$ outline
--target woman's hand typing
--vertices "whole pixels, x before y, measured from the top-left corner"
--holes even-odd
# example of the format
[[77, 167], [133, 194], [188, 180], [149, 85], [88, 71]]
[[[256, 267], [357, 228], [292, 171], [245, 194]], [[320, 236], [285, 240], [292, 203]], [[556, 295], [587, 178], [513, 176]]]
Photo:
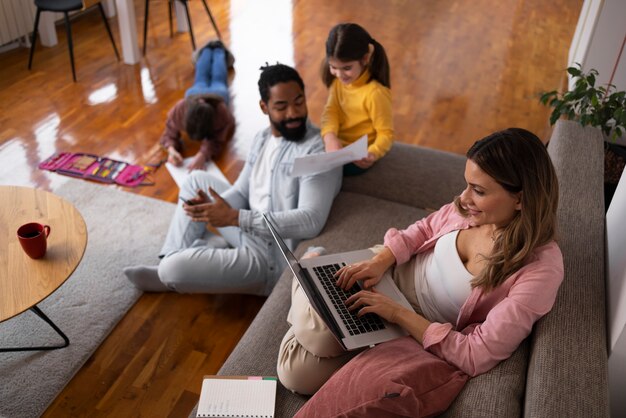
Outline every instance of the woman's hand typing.
[[346, 300], [345, 304], [350, 311], [358, 310], [357, 314], [359, 317], [368, 313], [374, 313], [391, 323], [395, 323], [406, 331], [417, 341], [421, 344], [423, 343], [424, 334], [431, 323], [421, 315], [373, 289], [370, 291], [363, 290], [353, 295]]
[[336, 285], [344, 289], [350, 289], [358, 280], [362, 282], [364, 288], [368, 289], [377, 284], [386, 270], [390, 268], [396, 261], [394, 256], [389, 248], [385, 247], [382, 251], [374, 256], [372, 259], [356, 263], [342, 267], [335, 275], [337, 279]]
[[414, 313], [390, 298], [372, 289], [371, 291], [363, 290], [353, 295], [347, 299], [345, 303], [349, 310], [352, 311], [358, 310], [357, 316], [361, 316], [370, 313], [375, 313], [389, 322], [393, 323], [397, 323], [401, 314]]

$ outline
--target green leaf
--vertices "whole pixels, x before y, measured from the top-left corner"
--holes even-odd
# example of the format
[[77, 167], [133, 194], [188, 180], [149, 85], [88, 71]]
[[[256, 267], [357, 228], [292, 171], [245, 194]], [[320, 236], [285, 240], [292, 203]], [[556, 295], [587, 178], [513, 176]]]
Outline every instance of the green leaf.
[[554, 125], [559, 118], [560, 117], [560, 113], [556, 108], [552, 113], [550, 117], [550, 125]]
[[582, 126], [586, 126], [589, 122], [589, 115], [585, 114], [580, 116], [580, 122]]
[[565, 118], [571, 120], [577, 120], [584, 126], [590, 125], [601, 129], [607, 136], [613, 134], [618, 130], [622, 132], [626, 131], [626, 91], [611, 92], [615, 90], [615, 86], [610, 84], [596, 87], [595, 84], [598, 80], [598, 73], [597, 69], [591, 69], [585, 73], [578, 62], [567, 69], [567, 73], [576, 79], [572, 89], [559, 94], [556, 90], [540, 93], [540, 98], [541, 103], [553, 108], [550, 117], [550, 122], [553, 126], [559, 118]]
[[590, 86], [594, 86], [595, 84], [596, 79], [592, 72], [591, 74], [590, 73], [587, 77], [587, 81]]
[[549, 102], [547, 101], [551, 99], [550, 98], [558, 96], [556, 91], [551, 91], [549, 92], [545, 92], [541, 94], [540, 99], [539, 99], [541, 103], [546, 104]]
[[616, 92], [612, 93], [609, 97], [609, 99], [617, 101], [623, 101], [626, 96], [626, 91], [619, 91], [621, 92]]
[[580, 69], [573, 67], [569, 67], [568, 69], [567, 67], [567, 72], [574, 77], [577, 77], [581, 75], [582, 73]]
[[575, 120], [576, 118], [576, 114], [574, 110], [575, 109], [570, 109], [568, 113], [567, 114], [568, 119], [571, 120]]

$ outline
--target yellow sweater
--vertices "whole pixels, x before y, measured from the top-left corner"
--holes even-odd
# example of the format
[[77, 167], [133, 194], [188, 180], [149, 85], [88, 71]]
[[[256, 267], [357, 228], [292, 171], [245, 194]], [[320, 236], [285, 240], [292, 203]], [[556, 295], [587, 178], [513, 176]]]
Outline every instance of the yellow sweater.
[[323, 112], [321, 122], [321, 137], [331, 132], [336, 134], [344, 146], [351, 144], [365, 134], [368, 134], [368, 152], [372, 153], [378, 158], [384, 156], [392, 146], [394, 133], [393, 129], [391, 95], [391, 90], [375, 80], [367, 81], [370, 77], [370, 73], [366, 70], [355, 82], [348, 85], [343, 84], [336, 78], [329, 89], [329, 97]]

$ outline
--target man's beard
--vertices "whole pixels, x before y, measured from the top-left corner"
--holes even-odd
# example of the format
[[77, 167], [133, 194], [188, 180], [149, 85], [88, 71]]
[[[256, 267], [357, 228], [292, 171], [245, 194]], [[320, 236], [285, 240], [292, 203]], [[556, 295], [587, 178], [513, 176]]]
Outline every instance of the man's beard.
[[[280, 122], [276, 122], [270, 119], [270, 121], [273, 126], [282, 136], [284, 138], [289, 141], [297, 142], [303, 139], [306, 133], [307, 128], [306, 125], [307, 116], [301, 118], [297, 118], [287, 119]], [[288, 128], [286, 124], [297, 121], [301, 122], [297, 128]]]

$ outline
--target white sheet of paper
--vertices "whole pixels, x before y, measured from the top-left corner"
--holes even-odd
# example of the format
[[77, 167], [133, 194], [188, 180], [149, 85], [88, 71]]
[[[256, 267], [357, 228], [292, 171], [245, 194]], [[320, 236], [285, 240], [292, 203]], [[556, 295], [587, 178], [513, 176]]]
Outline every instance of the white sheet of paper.
[[295, 177], [314, 174], [324, 172], [343, 165], [350, 162], [367, 157], [367, 136], [366, 134], [353, 143], [337, 151], [330, 152], [301, 157], [295, 159], [291, 176]]
[[221, 378], [204, 378], [197, 410], [197, 417], [273, 417], [275, 410], [277, 379], [268, 380], [259, 378], [237, 379]]
[[[193, 158], [194, 157], [190, 157], [183, 160], [183, 166], [177, 167], [170, 163], [166, 161], [165, 165], [169, 172], [172, 177], [178, 186], [180, 188], [183, 183], [190, 174], [188, 168]], [[226, 178], [217, 165], [213, 162], [207, 162], [205, 166], [204, 170], [216, 177], [230, 184]]]

